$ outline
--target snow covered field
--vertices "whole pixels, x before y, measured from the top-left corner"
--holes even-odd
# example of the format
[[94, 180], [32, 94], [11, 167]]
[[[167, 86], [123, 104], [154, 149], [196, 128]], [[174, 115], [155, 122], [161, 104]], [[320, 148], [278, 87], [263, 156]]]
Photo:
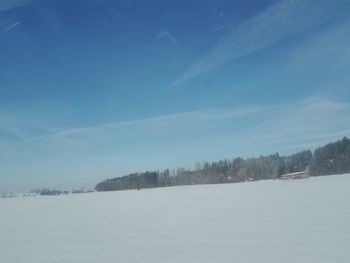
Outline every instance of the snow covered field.
[[266, 181], [220, 185], [207, 185], [113, 192], [41, 197], [25, 197], [9, 199], [0, 199], [0, 263], [81, 262], [145, 262], [149, 263], [162, 262], [266, 262], [345, 263], [350, 262], [350, 175], [339, 175], [292, 181]]

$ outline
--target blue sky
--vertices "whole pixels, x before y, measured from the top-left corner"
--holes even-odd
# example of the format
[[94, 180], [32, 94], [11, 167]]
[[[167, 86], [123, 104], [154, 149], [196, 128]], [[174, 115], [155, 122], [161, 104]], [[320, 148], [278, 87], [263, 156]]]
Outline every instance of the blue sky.
[[254, 156], [276, 152], [288, 154], [307, 148], [313, 149], [327, 142], [350, 135], [350, 77], [348, 73], [350, 66], [350, 2], [345, 0], [333, 1], [306, 1], [296, 0], [266, 1], [213, 1], [96, 1], [13, 0], [0, 2], [0, 191], [27, 191], [35, 187], [77, 188], [81, 186], [92, 187], [101, 180], [137, 171], [193, 166], [196, 162], [241, 156]]

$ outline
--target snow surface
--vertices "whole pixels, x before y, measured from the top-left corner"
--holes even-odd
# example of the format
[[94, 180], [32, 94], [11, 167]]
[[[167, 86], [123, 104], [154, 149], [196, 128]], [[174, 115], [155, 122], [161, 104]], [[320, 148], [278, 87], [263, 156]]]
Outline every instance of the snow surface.
[[0, 263], [83, 262], [206, 262], [276, 262], [280, 263], [289, 262], [321, 263], [325, 262], [350, 263], [350, 175], [322, 177], [291, 181], [266, 181], [219, 185], [189, 186], [115, 192], [97, 193], [47, 197], [27, 197], [8, 199], [0, 199]]

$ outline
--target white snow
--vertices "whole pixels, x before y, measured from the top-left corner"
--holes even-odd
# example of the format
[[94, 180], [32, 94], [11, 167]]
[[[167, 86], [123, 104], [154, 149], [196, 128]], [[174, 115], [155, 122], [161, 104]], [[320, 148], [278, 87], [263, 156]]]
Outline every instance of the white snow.
[[100, 193], [82, 194], [48, 197], [25, 197], [9, 199], [0, 199], [0, 262], [13, 263], [70, 262], [74, 263], [87, 262], [145, 262], [149, 263], [162, 262], [235, 262], [246, 263], [255, 262], [302, 263], [350, 262], [350, 175], [340, 175], [288, 181], [265, 181], [233, 184], [192, 186]]

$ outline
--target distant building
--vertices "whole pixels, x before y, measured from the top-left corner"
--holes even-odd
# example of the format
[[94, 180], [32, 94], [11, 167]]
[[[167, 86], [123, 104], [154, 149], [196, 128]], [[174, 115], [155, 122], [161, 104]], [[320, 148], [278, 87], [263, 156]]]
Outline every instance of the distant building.
[[295, 179], [302, 179], [309, 178], [309, 172], [307, 171], [303, 171], [301, 172], [297, 172], [293, 173], [283, 174], [280, 176], [280, 179], [284, 180]]
[[238, 182], [253, 181], [253, 178], [250, 177], [249, 173], [247, 168], [241, 168], [236, 174], [232, 176], [228, 176], [226, 179], [226, 182], [232, 183], [233, 182]]

